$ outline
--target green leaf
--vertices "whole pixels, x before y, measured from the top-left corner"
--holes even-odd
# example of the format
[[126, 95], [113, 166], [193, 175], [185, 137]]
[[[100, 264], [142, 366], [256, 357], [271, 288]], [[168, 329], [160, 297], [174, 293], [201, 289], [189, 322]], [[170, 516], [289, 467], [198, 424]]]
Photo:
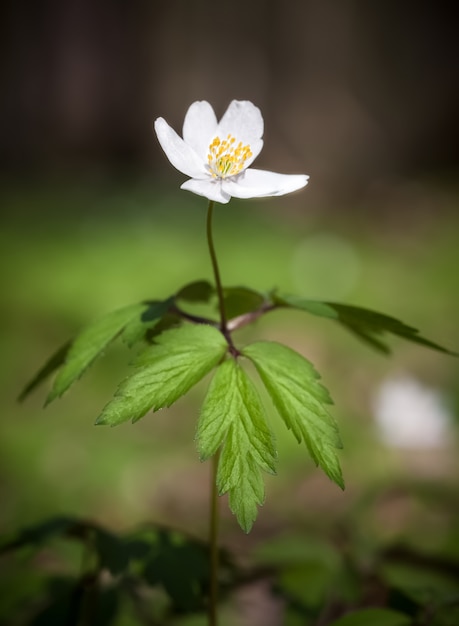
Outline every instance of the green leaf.
[[276, 306], [293, 308], [306, 311], [314, 315], [327, 318], [334, 319], [338, 318], [336, 311], [330, 306], [327, 303], [308, 299], [290, 295], [279, 294], [275, 293], [271, 293], [273, 301]]
[[90, 324], [74, 340], [68, 351], [64, 365], [56, 378], [52, 389], [46, 401], [46, 405], [63, 394], [71, 385], [74, 381], [78, 379], [114, 338], [119, 335], [125, 326], [133, 319], [141, 315], [145, 308], [145, 304], [139, 303], [114, 311]]
[[379, 343], [378, 337], [381, 333], [388, 332], [392, 334], [403, 338], [407, 340], [444, 353], [457, 356], [455, 353], [419, 335], [419, 331], [390, 316], [364, 308], [336, 303], [328, 303], [337, 313], [339, 322], [353, 332], [358, 336], [375, 347]]
[[188, 284], [181, 288], [176, 294], [176, 299], [181, 299], [190, 302], [208, 302], [216, 290], [214, 288], [208, 281], [200, 280]]
[[370, 608], [351, 612], [340, 618], [332, 622], [329, 626], [409, 626], [412, 622], [411, 618], [407, 615], [403, 613], [389, 609], [377, 608]]
[[328, 476], [342, 488], [345, 488], [336, 449], [342, 447], [336, 422], [324, 405], [333, 404], [327, 389], [318, 382], [319, 376], [311, 363], [298, 353], [280, 343], [264, 342], [252, 343], [241, 352], [253, 362], [278, 411], [286, 425], [291, 430], [299, 442], [304, 441], [314, 462], [322, 468]]
[[108, 424], [113, 426], [130, 419], [134, 422], [140, 419], [150, 410], [156, 411], [172, 404], [214, 368], [223, 357], [228, 347], [226, 340], [216, 328], [208, 325], [185, 325], [164, 332], [156, 338], [156, 343], [150, 346], [140, 354], [134, 363], [137, 370], [120, 385], [113, 400], [105, 408], [95, 424]]
[[68, 353], [72, 342], [67, 342], [56, 351], [43, 366], [29, 383], [24, 388], [18, 397], [18, 401], [22, 402], [29, 394], [39, 386], [42, 382], [65, 362]]
[[218, 367], [207, 393], [198, 425], [197, 437], [200, 456], [204, 460], [215, 454], [218, 448], [223, 445], [218, 467], [217, 484], [220, 494], [229, 492], [229, 505], [245, 532], [249, 532], [257, 515], [257, 506], [264, 502], [264, 486], [261, 470], [275, 474], [276, 453], [272, 433], [267, 423], [259, 395], [250, 379], [234, 358], [229, 358]]
[[273, 301], [276, 305], [294, 308], [306, 311], [314, 315], [335, 320], [363, 341], [375, 349], [386, 354], [390, 353], [390, 349], [380, 336], [389, 333], [403, 338], [407, 340], [453, 356], [458, 356], [458, 354], [447, 349], [432, 341], [421, 336], [416, 328], [407, 325], [395, 318], [366, 308], [331, 302], [314, 301], [293, 296], [273, 294]]
[[150, 330], [154, 328], [167, 313], [173, 303], [175, 298], [171, 297], [161, 301], [150, 301], [145, 303], [143, 313], [139, 316], [134, 316], [125, 327], [122, 334], [123, 340], [130, 346], [144, 339]]
[[239, 316], [257, 309], [265, 302], [265, 296], [262, 294], [252, 289], [244, 287], [228, 287], [223, 289], [226, 314], [230, 318]]

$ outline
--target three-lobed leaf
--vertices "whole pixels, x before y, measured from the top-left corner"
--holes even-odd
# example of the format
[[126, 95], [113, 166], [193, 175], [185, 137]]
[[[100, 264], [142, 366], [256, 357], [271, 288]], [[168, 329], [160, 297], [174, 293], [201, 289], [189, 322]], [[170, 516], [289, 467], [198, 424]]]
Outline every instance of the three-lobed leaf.
[[336, 449], [342, 447], [336, 422], [325, 406], [333, 403], [326, 388], [318, 382], [319, 376], [310, 362], [297, 352], [279, 343], [262, 341], [249, 345], [242, 351], [243, 355], [250, 359], [254, 364], [277, 410], [288, 428], [292, 430], [298, 442], [304, 441], [314, 462], [323, 469], [328, 476], [342, 488], [345, 488]]
[[212, 380], [204, 402], [198, 425], [197, 436], [200, 455], [203, 460], [213, 455], [223, 445], [218, 465], [217, 484], [220, 494], [229, 492], [229, 504], [239, 523], [245, 532], [249, 532], [257, 515], [257, 506], [264, 502], [264, 485], [261, 469], [275, 474], [276, 452], [272, 433], [267, 423], [263, 407], [258, 392], [235, 358], [228, 358], [218, 368]]
[[90, 324], [80, 333], [72, 343], [65, 356], [65, 363], [56, 378], [53, 387], [46, 400], [46, 404], [61, 396], [84, 372], [92, 363], [123, 330], [129, 322], [141, 316], [145, 308], [145, 304], [139, 303], [114, 311]]
[[113, 399], [106, 406], [96, 423], [101, 424], [116, 425], [130, 419], [134, 422], [138, 420], [151, 410], [155, 411], [169, 406], [186, 393], [210, 371], [214, 368], [223, 357], [228, 347], [227, 342], [219, 330], [209, 325], [186, 325], [163, 332], [156, 338], [156, 342], [144, 350], [133, 363], [137, 370], [120, 385]]

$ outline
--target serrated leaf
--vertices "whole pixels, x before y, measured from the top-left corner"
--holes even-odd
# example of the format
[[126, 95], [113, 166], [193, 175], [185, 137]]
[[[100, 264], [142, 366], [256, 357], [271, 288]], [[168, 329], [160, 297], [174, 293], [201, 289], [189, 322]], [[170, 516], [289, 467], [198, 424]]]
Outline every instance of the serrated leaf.
[[368, 309], [351, 305], [329, 302], [315, 301], [288, 295], [273, 294], [273, 300], [274, 304], [303, 310], [317, 316], [334, 319], [360, 339], [375, 349], [386, 354], [390, 353], [390, 349], [380, 336], [389, 333], [426, 347], [454, 356], [458, 356], [458, 354], [449, 350], [434, 342], [421, 336], [416, 328], [407, 325], [394, 317]]
[[56, 370], [65, 362], [68, 353], [72, 342], [67, 342], [57, 350], [48, 360], [29, 383], [25, 386], [21, 393], [18, 397], [18, 401], [22, 402], [25, 398], [52, 374]]
[[304, 441], [314, 462], [322, 468], [328, 476], [342, 488], [345, 488], [336, 449], [342, 447], [337, 425], [334, 419], [326, 409], [326, 404], [333, 404], [327, 388], [318, 382], [319, 376], [311, 363], [297, 352], [279, 343], [261, 341], [248, 346], [241, 352], [253, 362], [277, 410], [288, 428], [292, 430], [298, 442]]
[[184, 286], [177, 292], [175, 297], [189, 302], [208, 302], [216, 290], [208, 281], [201, 280], [199, 281], [195, 281]]
[[409, 615], [389, 609], [381, 608], [369, 608], [351, 612], [340, 618], [332, 622], [329, 626], [408, 626], [413, 623]]
[[122, 335], [124, 341], [130, 346], [146, 338], [147, 334], [160, 322], [167, 313], [173, 303], [175, 298], [171, 297], [164, 300], [158, 301], [152, 301], [146, 302], [142, 314], [131, 319], [124, 329]]
[[223, 289], [224, 295], [225, 309], [226, 313], [229, 318], [236, 317], [257, 309], [265, 302], [265, 296], [262, 294], [252, 289], [245, 287], [227, 287]]
[[52, 389], [46, 400], [46, 405], [63, 394], [84, 372], [105, 349], [111, 341], [115, 339], [129, 322], [137, 316], [141, 315], [145, 308], [145, 304], [139, 303], [112, 312], [87, 326], [74, 340], [67, 353], [64, 365], [56, 378]]
[[229, 492], [229, 504], [239, 523], [245, 532], [249, 532], [257, 515], [257, 505], [264, 503], [264, 486], [261, 470], [275, 474], [276, 451], [274, 446], [273, 435], [267, 423], [263, 407], [257, 391], [245, 372], [234, 358], [229, 358], [219, 366], [213, 378], [205, 399], [197, 430], [198, 447], [202, 461], [208, 458], [223, 444], [218, 466], [217, 483], [220, 494]]
[[186, 325], [166, 331], [156, 338], [156, 343], [150, 346], [140, 354], [134, 363], [136, 371], [120, 385], [113, 400], [109, 402], [96, 422], [98, 424], [116, 425], [130, 419], [134, 422], [138, 420], [151, 410], [155, 411], [171, 405], [215, 367], [224, 355], [228, 347], [226, 340], [215, 327], [203, 325]]

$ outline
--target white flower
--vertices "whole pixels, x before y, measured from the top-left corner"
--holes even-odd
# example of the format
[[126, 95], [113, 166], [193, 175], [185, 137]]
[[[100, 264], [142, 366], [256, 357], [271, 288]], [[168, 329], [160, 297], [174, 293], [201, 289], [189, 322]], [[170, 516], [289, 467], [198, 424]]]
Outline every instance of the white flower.
[[197, 101], [190, 106], [186, 114], [183, 127], [183, 139], [173, 130], [163, 118], [158, 118], [154, 125], [159, 142], [169, 160], [176, 169], [191, 178], [180, 187], [220, 203], [228, 203], [231, 197], [246, 198], [283, 195], [298, 190], [306, 185], [309, 177], [305, 175], [288, 175], [248, 168], [262, 150], [263, 142], [262, 137], [264, 124], [260, 110], [249, 101], [239, 101], [233, 100], [219, 123], [212, 107], [207, 101]]

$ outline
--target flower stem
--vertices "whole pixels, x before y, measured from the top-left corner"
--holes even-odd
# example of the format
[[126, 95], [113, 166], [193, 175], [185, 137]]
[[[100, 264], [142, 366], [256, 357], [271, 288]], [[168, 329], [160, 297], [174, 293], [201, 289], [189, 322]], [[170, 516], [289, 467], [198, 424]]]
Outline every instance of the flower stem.
[[221, 330], [226, 336], [227, 326], [227, 321], [224, 303], [223, 290], [220, 275], [213, 239], [212, 228], [212, 219], [213, 215], [214, 201], [210, 200], [209, 202], [207, 214], [207, 240], [213, 269], [219, 305], [220, 321]]
[[[209, 626], [217, 626], [218, 582], [219, 559], [218, 546], [218, 534], [219, 516], [217, 483], [217, 473], [219, 458], [219, 451], [217, 451], [212, 458], [211, 474], [210, 499], [209, 540], [210, 546], [210, 580], [209, 589], [208, 622]], [[231, 347], [232, 343], [227, 328], [227, 320], [225, 308], [222, 284], [213, 240], [212, 225], [214, 202], [210, 200], [207, 213], [207, 239], [213, 270], [219, 306], [220, 320], [220, 327], [221, 331], [229, 341]]]

